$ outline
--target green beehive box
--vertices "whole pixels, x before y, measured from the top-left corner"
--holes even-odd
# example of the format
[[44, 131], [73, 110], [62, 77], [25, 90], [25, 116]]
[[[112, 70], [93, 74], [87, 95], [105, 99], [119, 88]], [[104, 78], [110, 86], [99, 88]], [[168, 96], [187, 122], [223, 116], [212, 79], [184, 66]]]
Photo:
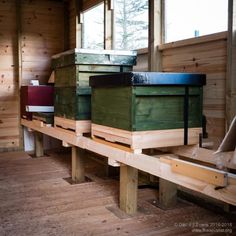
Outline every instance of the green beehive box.
[[136, 64], [136, 52], [132, 51], [127, 51], [105, 50], [99, 50], [77, 49], [73, 49], [53, 56], [52, 59], [52, 67], [53, 69], [74, 65], [106, 65], [115, 66], [113, 65], [122, 66], [132, 66]]
[[91, 109], [90, 102], [90, 95], [89, 78], [90, 76], [107, 74], [120, 72], [131, 71], [133, 66], [136, 62], [136, 52], [130, 51], [94, 50], [76, 49], [55, 55], [52, 58], [52, 66], [55, 71], [55, 99], [54, 104], [55, 116], [75, 120], [90, 120]]
[[54, 97], [54, 116], [68, 119], [77, 120], [90, 120], [91, 118], [91, 89], [88, 87], [57, 87], [55, 88]]
[[136, 52], [130, 51], [122, 51], [100, 50], [74, 49], [52, 56], [52, 67], [55, 71], [55, 87], [74, 86], [89, 86], [89, 77], [95, 75], [100, 75], [110, 73], [124, 72], [131, 71], [133, 66], [136, 62]]
[[132, 66], [122, 66], [114, 65], [116, 66], [106, 65], [72, 65], [63, 67], [59, 68], [56, 68], [55, 73], [55, 79], [56, 77], [55, 83], [55, 87], [76, 86], [80, 86], [84, 87], [85, 86], [89, 86], [89, 77], [91, 76], [107, 74], [121, 72], [125, 72], [130, 71], [132, 70]]
[[[116, 128], [129, 131], [144, 131], [155, 130], [178, 129], [184, 128], [186, 119], [188, 128], [202, 127], [202, 97], [203, 89], [202, 87], [205, 83], [205, 75], [199, 74], [175, 73], [131, 73], [120, 73], [112, 75], [96, 76], [90, 78], [90, 84], [92, 87], [92, 123], [95, 124]], [[187, 100], [187, 114], [186, 111], [186, 98]]]

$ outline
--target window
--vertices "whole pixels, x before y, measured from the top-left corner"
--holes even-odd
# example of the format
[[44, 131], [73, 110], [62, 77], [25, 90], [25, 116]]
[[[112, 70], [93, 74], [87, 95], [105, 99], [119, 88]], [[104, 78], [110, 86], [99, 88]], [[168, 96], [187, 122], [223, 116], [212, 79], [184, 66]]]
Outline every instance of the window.
[[119, 49], [128, 50], [144, 48], [148, 46], [148, 0], [114, 0], [114, 41], [115, 49]]
[[100, 4], [88, 10], [83, 13], [83, 48], [90, 49], [103, 49], [104, 47], [104, 4]]
[[227, 26], [228, 2], [227, 0], [165, 0], [165, 42], [175, 41], [195, 37], [205, 35], [227, 30]]

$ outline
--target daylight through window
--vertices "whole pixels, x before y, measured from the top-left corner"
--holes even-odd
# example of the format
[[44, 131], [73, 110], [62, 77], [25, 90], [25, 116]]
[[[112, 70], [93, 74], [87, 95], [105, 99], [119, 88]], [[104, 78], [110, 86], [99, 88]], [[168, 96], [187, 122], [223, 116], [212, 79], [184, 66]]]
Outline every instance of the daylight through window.
[[227, 29], [228, 0], [227, 0], [165, 0], [165, 42], [169, 42], [200, 36], [228, 30]]
[[104, 4], [99, 4], [99, 5], [88, 10], [83, 13], [83, 48], [92, 49], [103, 49], [104, 45]]
[[148, 46], [148, 0], [115, 0], [114, 3], [115, 7], [114, 11], [115, 11], [114, 27], [115, 49], [121, 49], [128, 50], [144, 48]]

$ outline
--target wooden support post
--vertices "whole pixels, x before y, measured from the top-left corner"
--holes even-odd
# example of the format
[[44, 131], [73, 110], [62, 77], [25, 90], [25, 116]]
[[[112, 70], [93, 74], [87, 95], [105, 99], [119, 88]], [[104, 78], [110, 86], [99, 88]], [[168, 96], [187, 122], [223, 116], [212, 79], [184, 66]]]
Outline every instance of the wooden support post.
[[15, 0], [16, 23], [17, 38], [16, 43], [16, 48], [15, 53], [16, 51], [16, 56], [14, 57], [15, 69], [15, 83], [17, 83], [18, 91], [18, 116], [19, 136], [19, 147], [22, 151], [24, 148], [23, 128], [21, 126], [20, 122], [21, 118], [20, 103], [20, 91], [22, 80], [22, 13], [21, 4], [22, 4], [21, 0]]
[[35, 130], [34, 134], [35, 138], [35, 156], [38, 157], [42, 157], [44, 155], [43, 142], [43, 133], [37, 132]]
[[228, 129], [233, 119], [236, 114], [236, 2], [233, 0], [228, 0], [228, 38], [227, 42], [228, 46], [227, 55], [227, 69], [226, 90], [226, 123], [227, 129]]
[[69, 9], [69, 2], [65, 1], [64, 2], [64, 51], [69, 50], [69, 44], [70, 24]]
[[125, 165], [120, 167], [120, 206], [121, 210], [122, 210], [128, 214], [135, 214], [137, 210], [137, 198], [138, 178], [138, 170], [135, 168]]
[[161, 53], [158, 49], [158, 44], [159, 46], [162, 42], [164, 33], [163, 24], [164, 26], [163, 8], [164, 10], [164, 1], [162, 0], [149, 0], [149, 35], [148, 56], [148, 63], [149, 71], [160, 71], [162, 70], [161, 61]]
[[104, 49], [110, 50], [113, 49], [113, 13], [114, 15], [113, 6], [113, 0], [104, 0]]
[[159, 206], [160, 204], [161, 208], [166, 209], [170, 208], [176, 205], [177, 201], [177, 185], [164, 179], [160, 178], [159, 181]]
[[72, 146], [72, 181], [77, 182], [84, 182], [85, 180], [85, 176], [84, 161], [84, 157], [85, 153], [84, 149], [79, 148], [75, 146]]
[[82, 13], [83, 5], [83, 1], [75, 0], [74, 1], [76, 12], [76, 48], [82, 48]]

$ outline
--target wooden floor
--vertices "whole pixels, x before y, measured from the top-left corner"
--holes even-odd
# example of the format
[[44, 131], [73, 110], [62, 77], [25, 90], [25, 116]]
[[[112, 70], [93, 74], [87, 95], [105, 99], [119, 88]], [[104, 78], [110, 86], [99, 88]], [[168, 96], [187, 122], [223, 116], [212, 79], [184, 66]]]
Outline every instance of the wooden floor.
[[[50, 152], [49, 156], [38, 158], [32, 158], [27, 154], [23, 152], [17, 152], [13, 153], [0, 153], [0, 235], [12, 236], [31, 235], [105, 235], [109, 236], [114, 235], [143, 235], [147, 236], [156, 235], [215, 235], [214, 230], [232, 230], [236, 232], [235, 223], [231, 228], [232, 219], [227, 216], [206, 210], [189, 202], [180, 202], [176, 208], [171, 210], [163, 210], [152, 205], [149, 201], [156, 198], [158, 191], [151, 189], [139, 189], [138, 196], [139, 211], [135, 216], [131, 217], [120, 212], [118, 208], [118, 198], [119, 184], [117, 180], [103, 177], [104, 169], [93, 161], [86, 161], [86, 174], [94, 181], [81, 184], [71, 185], [65, 179], [70, 177], [70, 154]], [[204, 232], [203, 228], [213, 232], [209, 233]], [[220, 223], [215, 228], [213, 223]], [[193, 232], [199, 229], [203, 232]], [[221, 223], [227, 223], [225, 226]]]

